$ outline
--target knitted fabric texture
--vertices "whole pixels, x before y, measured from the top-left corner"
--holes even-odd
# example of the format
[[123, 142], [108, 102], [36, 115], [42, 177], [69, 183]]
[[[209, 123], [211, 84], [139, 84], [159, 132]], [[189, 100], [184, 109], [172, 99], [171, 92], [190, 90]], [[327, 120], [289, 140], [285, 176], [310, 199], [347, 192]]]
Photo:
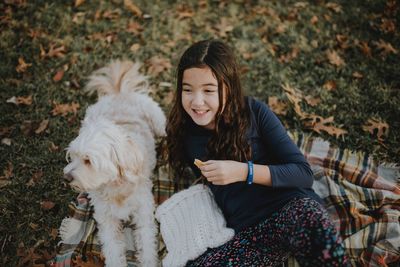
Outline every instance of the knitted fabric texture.
[[187, 261], [195, 259], [202, 254], [209, 248], [217, 247], [229, 241], [234, 235], [234, 230], [226, 227], [226, 222], [221, 211], [217, 205], [209, 188], [204, 185], [201, 184], [192, 186], [187, 189], [175, 194], [159, 206], [156, 211], [156, 218], [160, 223], [160, 231], [168, 251], [166, 256], [162, 261], [164, 267], [173, 267], [184, 266]]

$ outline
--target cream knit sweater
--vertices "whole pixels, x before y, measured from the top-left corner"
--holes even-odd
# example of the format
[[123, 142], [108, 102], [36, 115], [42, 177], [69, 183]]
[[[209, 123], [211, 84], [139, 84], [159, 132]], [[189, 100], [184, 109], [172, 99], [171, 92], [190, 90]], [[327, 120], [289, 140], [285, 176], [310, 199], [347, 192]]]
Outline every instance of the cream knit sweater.
[[229, 241], [234, 236], [234, 230], [226, 227], [226, 222], [221, 211], [218, 207], [209, 188], [205, 185], [199, 184], [188, 188], [175, 194], [159, 206], [156, 211], [156, 217], [160, 224], [160, 231], [167, 248], [168, 253], [162, 261], [164, 267], [173, 267], [184, 266], [187, 261], [195, 259], [202, 254], [209, 248], [217, 247]]

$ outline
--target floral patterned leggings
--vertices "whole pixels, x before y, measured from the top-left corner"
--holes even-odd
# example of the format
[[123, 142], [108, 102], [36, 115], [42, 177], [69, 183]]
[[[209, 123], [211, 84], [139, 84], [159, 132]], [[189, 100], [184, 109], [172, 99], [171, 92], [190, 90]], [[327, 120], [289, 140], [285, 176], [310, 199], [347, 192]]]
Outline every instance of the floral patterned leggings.
[[326, 211], [319, 203], [312, 199], [308, 198], [294, 198], [279, 211], [274, 213], [268, 219], [257, 225], [243, 230], [235, 235], [230, 241], [216, 248], [209, 249], [196, 259], [188, 262], [186, 266], [274, 266], [282, 264], [289, 254], [293, 255], [301, 266], [349, 266], [346, 260], [344, 248], [334, 226], [332, 224]]

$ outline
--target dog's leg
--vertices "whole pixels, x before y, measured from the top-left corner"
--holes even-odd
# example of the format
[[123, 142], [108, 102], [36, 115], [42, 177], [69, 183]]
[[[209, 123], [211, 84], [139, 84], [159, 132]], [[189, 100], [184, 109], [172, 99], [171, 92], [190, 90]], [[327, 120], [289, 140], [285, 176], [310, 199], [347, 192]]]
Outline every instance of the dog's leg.
[[135, 240], [138, 253], [138, 259], [140, 263], [140, 266], [144, 266], [149, 267], [157, 266], [158, 262], [157, 253], [157, 238], [156, 236], [157, 232], [154, 215], [154, 202], [153, 197], [150, 192], [143, 197], [141, 205], [139, 205], [137, 212], [134, 216], [133, 220], [135, 224], [134, 240]]
[[102, 245], [102, 252], [105, 258], [105, 265], [108, 267], [115, 267], [119, 266], [123, 267], [127, 266], [126, 257], [126, 251], [125, 246], [124, 237], [121, 230], [121, 224], [120, 220], [113, 218], [109, 215], [107, 216], [103, 216], [107, 214], [97, 214], [97, 216], [95, 211], [94, 217], [98, 224], [99, 234], [99, 238]]

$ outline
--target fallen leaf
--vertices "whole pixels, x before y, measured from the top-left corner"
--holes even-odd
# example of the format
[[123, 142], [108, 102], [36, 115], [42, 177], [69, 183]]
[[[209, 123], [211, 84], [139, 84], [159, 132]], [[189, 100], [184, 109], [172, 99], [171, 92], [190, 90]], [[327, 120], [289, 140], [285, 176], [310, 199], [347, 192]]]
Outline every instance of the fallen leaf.
[[11, 183], [11, 179], [10, 179], [13, 175], [13, 165], [9, 160], [6, 169], [3, 170], [3, 176], [0, 176], [0, 188], [4, 187]]
[[64, 70], [62, 69], [60, 70], [58, 70], [56, 74], [53, 76], [53, 80], [54, 82], [58, 82], [63, 78], [64, 74]]
[[53, 104], [54, 106], [51, 112], [52, 115], [55, 116], [60, 115], [65, 116], [69, 113], [73, 113], [76, 114], [80, 106], [79, 103], [71, 102], [73, 103], [67, 104], [59, 104], [53, 101]]
[[75, 0], [75, 7], [77, 7], [81, 5], [86, 1], [84, 0]]
[[58, 236], [58, 229], [56, 228], [51, 228], [51, 230], [49, 234], [52, 238], [52, 240], [56, 240]]
[[131, 12], [136, 16], [140, 17], [142, 16], [142, 12], [141, 9], [130, 0], [124, 0], [124, 6]]
[[327, 90], [328, 91], [336, 90], [337, 86], [336, 82], [332, 80], [328, 80], [323, 86], [323, 88]]
[[310, 22], [313, 26], [314, 25], [318, 22], [318, 17], [314, 15], [310, 20]]
[[16, 97], [14, 96], [7, 100], [5, 101], [8, 103], [12, 103], [18, 105], [31, 105], [32, 103], [32, 95], [28, 95], [30, 96], [22, 97]]
[[215, 27], [217, 30], [217, 35], [220, 37], [227, 37], [227, 33], [232, 31], [234, 27], [231, 24], [226, 17], [222, 17], [217, 25], [215, 25]]
[[3, 144], [9, 146], [11, 145], [12, 139], [8, 138], [2, 138], [1, 140], [1, 144]]
[[47, 129], [49, 122], [49, 120], [47, 119], [44, 120], [43, 119], [39, 126], [35, 131], [36, 134], [40, 134], [41, 133], [45, 130]]
[[282, 115], [286, 115], [287, 113], [287, 104], [280, 100], [275, 96], [270, 96], [272, 97], [268, 97], [268, 105], [275, 114]]
[[191, 8], [186, 5], [181, 5], [177, 7], [178, 17], [179, 20], [184, 20], [182, 19], [193, 17], [195, 13], [194, 12]]
[[307, 118], [308, 121], [305, 122], [305, 126], [311, 129], [319, 134], [323, 131], [332, 136], [334, 136], [337, 138], [341, 137], [339, 136], [343, 136], [348, 133], [347, 132], [346, 130], [336, 127], [332, 125], [334, 118], [333, 116], [326, 118], [324, 118], [320, 116], [312, 114], [309, 114]]
[[283, 84], [285, 85], [281, 85], [285, 92], [290, 102], [294, 105], [294, 109], [297, 115], [302, 119], [306, 118], [307, 116], [307, 114], [302, 111], [300, 105], [301, 100], [302, 102], [303, 97], [302, 93], [298, 90], [294, 88], [293, 88], [288, 84]]
[[116, 9], [114, 10], [107, 10], [103, 12], [102, 17], [103, 18], [111, 20], [115, 20], [120, 18], [121, 12], [121, 10], [120, 9]]
[[52, 152], [56, 152], [59, 151], [60, 147], [56, 145], [52, 142], [50, 142], [49, 150]]
[[41, 170], [34, 172], [33, 174], [29, 181], [25, 184], [29, 187], [30, 187], [34, 186], [37, 183], [39, 182], [43, 175], [43, 171]]
[[160, 57], [161, 56], [154, 56], [145, 62], [149, 65], [148, 69], [148, 73], [151, 75], [157, 76], [159, 74], [172, 68], [172, 66], [169, 59]]
[[375, 118], [372, 118], [368, 119], [367, 123], [362, 126], [363, 130], [366, 131], [370, 132], [373, 135], [377, 134], [376, 135], [377, 137], [379, 142], [383, 142], [385, 137], [388, 135], [389, 131], [389, 127], [388, 123], [385, 122]]
[[139, 50], [141, 46], [139, 45], [141, 44], [135, 43], [131, 45], [130, 50], [131, 51], [135, 53]]
[[332, 10], [333, 11], [337, 13], [341, 13], [342, 11], [342, 6], [336, 3], [330, 2], [329, 1], [326, 5], [327, 8]]
[[357, 79], [362, 79], [363, 77], [363, 75], [359, 72], [355, 71], [357, 72], [353, 72], [352, 77], [356, 78]]
[[288, 53], [280, 56], [278, 60], [281, 63], [287, 63], [291, 61], [296, 58], [297, 58], [298, 55], [300, 50], [296, 47], [295, 47]]
[[380, 26], [379, 26], [381, 30], [385, 33], [394, 33], [396, 30], [396, 25], [394, 20], [385, 18], [382, 18], [382, 22]]
[[308, 95], [308, 96], [305, 97], [305, 101], [311, 106], [317, 106], [321, 101], [322, 100], [318, 97], [313, 97]]
[[43, 201], [40, 204], [42, 209], [46, 210], [50, 210], [50, 209], [54, 208], [55, 204], [54, 202], [47, 200]]
[[39, 227], [39, 225], [31, 222], [30, 224], [29, 222], [29, 226], [34, 230], [37, 230]]
[[368, 57], [372, 57], [372, 53], [371, 49], [368, 44], [368, 42], [364, 41], [360, 41], [362, 42], [356, 42], [356, 44], [360, 49], [363, 54]]
[[29, 68], [27, 67], [31, 67], [33, 65], [30, 63], [26, 63], [22, 57], [19, 57], [18, 62], [18, 67], [17, 65], [16, 70], [18, 73], [22, 73], [24, 72]]
[[379, 42], [373, 41], [373, 42], [378, 49], [383, 51], [380, 53], [384, 56], [391, 53], [395, 54], [399, 53], [398, 52], [390, 43], [386, 42], [381, 39], [380, 38]]
[[138, 23], [135, 21], [130, 21], [127, 26], [126, 30], [127, 32], [132, 33], [136, 35], [139, 35], [143, 30], [142, 26]]
[[336, 35], [336, 39], [341, 49], [345, 49], [349, 48], [348, 37], [349, 36], [338, 34]]
[[73, 258], [72, 261], [74, 264], [73, 266], [80, 267], [104, 267], [104, 259], [101, 255], [97, 255], [93, 253], [86, 253], [86, 261], [84, 261], [80, 255], [76, 256], [74, 260]]
[[49, 50], [47, 53], [46, 51], [41, 44], [40, 47], [41, 52], [40, 54], [41, 58], [53, 58], [51, 57], [58, 58], [62, 58], [65, 56], [66, 50], [65, 46], [56, 47], [56, 44], [50, 44]]
[[330, 64], [335, 66], [337, 67], [341, 67], [345, 65], [345, 63], [344, 61], [339, 55], [336, 51], [332, 50], [327, 50], [326, 53], [328, 59]]

